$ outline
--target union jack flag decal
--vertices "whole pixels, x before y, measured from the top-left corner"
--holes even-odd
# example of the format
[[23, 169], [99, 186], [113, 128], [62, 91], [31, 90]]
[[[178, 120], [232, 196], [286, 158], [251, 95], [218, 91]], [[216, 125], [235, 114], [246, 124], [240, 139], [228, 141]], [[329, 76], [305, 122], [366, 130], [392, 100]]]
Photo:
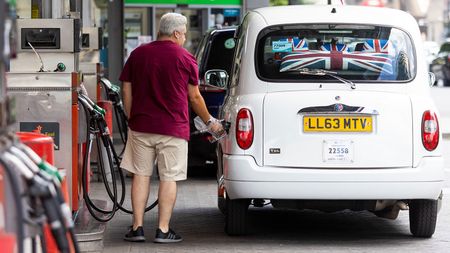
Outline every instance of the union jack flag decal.
[[373, 39], [371, 40], [367, 40], [364, 44], [363, 48], [363, 52], [386, 53], [385, 54], [390, 53], [388, 52], [389, 50], [390, 44], [389, 40], [383, 40]]
[[308, 50], [308, 43], [306, 39], [300, 39], [297, 37], [293, 37], [295, 38], [288, 38], [288, 41], [292, 42], [292, 51], [303, 51]]
[[344, 51], [348, 51], [348, 46], [344, 44], [326, 43], [320, 47], [320, 50], [323, 51], [338, 51], [342, 52]]
[[338, 70], [370, 71], [378, 73], [382, 73], [393, 74], [393, 65], [392, 61], [387, 54], [377, 53], [352, 53], [344, 51], [325, 51], [311, 50], [311, 51], [291, 53], [286, 55], [281, 59], [280, 72], [284, 72], [306, 68], [315, 69]]

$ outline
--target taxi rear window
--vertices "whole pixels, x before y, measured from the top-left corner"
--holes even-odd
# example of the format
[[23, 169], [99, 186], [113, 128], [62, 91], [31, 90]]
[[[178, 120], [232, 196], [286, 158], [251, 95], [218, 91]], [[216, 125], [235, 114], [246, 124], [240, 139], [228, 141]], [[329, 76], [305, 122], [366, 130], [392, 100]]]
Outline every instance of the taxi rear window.
[[325, 71], [352, 81], [369, 82], [373, 81], [390, 82], [407, 81], [413, 79], [416, 74], [415, 52], [409, 35], [400, 29], [389, 27], [362, 25], [336, 24], [304, 24], [300, 25], [291, 25], [268, 27], [259, 34], [256, 50], [256, 65], [258, 76], [262, 79], [270, 81], [286, 81], [290, 82], [294, 81], [329, 80], [336, 80], [328, 75], [316, 75], [304, 74], [309, 71]]

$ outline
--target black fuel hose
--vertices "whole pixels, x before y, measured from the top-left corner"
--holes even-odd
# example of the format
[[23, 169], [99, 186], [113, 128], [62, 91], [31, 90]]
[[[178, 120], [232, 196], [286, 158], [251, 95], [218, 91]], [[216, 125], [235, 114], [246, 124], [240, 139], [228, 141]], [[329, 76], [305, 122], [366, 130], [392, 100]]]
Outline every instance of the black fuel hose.
[[[30, 185], [30, 190], [36, 194], [40, 195], [41, 202], [44, 207], [44, 209], [47, 219], [47, 221], [50, 226], [51, 231], [59, 250], [62, 252], [70, 252], [70, 248], [69, 243], [66, 237], [67, 231], [63, 223], [64, 221], [61, 214], [57, 204], [52, 197], [51, 190], [49, 187], [44, 185], [40, 183], [33, 182], [31, 186]], [[37, 179], [35, 178], [33, 181]]]
[[114, 104], [114, 111], [116, 116], [118, 128], [119, 128], [119, 133], [122, 141], [124, 145], [119, 155], [121, 157], [123, 155], [127, 141], [128, 135], [128, 123], [126, 115], [122, 104]]
[[[46, 253], [48, 252], [47, 249], [47, 243], [44, 233], [43, 233], [41, 234], [40, 235], [40, 241], [42, 253]], [[44, 231], [44, 228], [42, 224], [40, 227], [41, 231]]]
[[[134, 213], [130, 210], [126, 209], [123, 205], [125, 198], [125, 177], [122, 170], [119, 168], [120, 162], [120, 158], [117, 153], [110, 138], [108, 128], [103, 116], [93, 108], [93, 102], [89, 100], [86, 96], [79, 94], [79, 101], [85, 111], [87, 128], [86, 136], [87, 144], [87, 148], [83, 160], [82, 177], [83, 199], [84, 199], [88, 210], [94, 219], [101, 222], [107, 222], [113, 218], [117, 210], [120, 210], [130, 214]], [[99, 170], [108, 196], [113, 203], [111, 210], [105, 210], [100, 208], [94, 204], [89, 195], [87, 188], [87, 168], [92, 145], [93, 137], [96, 136], [96, 142], [98, 157], [97, 161]], [[116, 181], [115, 167], [114, 164], [117, 166], [120, 179], [121, 188], [121, 193], [120, 200], [118, 200], [118, 191]], [[105, 167], [108, 166], [111, 173], [112, 183], [112, 190], [109, 185], [106, 174]], [[152, 210], [158, 203], [158, 200], [146, 207], [145, 212]], [[104, 148], [105, 146], [108, 164], [103, 164], [104, 152], [102, 152], [102, 145]], [[105, 217], [100, 217], [99, 213], [107, 216]]]
[[[52, 233], [59, 248], [62, 251], [68, 250], [70, 253], [70, 244], [66, 236], [68, 232], [75, 252], [80, 252], [80, 250], [74, 232], [74, 225], [70, 208], [64, 199], [60, 182], [54, 175], [48, 174], [39, 169], [38, 164], [43, 162], [41, 158], [30, 149], [23, 144], [17, 142], [15, 146], [11, 146], [8, 152], [14, 155], [27, 167], [36, 175], [29, 181], [32, 188], [37, 188], [30, 191], [35, 195], [41, 197], [40, 202], [44, 205], [44, 209], [51, 228], [52, 228]], [[45, 247], [45, 241], [43, 241], [42, 247]]]

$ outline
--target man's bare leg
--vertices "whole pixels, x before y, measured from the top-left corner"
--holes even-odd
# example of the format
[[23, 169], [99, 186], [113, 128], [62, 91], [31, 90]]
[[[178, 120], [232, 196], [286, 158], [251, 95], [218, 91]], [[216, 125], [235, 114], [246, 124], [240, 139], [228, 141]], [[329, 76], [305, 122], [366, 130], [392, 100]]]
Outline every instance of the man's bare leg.
[[134, 174], [133, 177], [131, 191], [131, 195], [133, 214], [133, 230], [136, 230], [138, 226], [143, 226], [144, 214], [148, 199], [149, 195], [150, 185], [149, 187], [150, 180], [150, 176], [143, 176]]
[[177, 193], [177, 187], [176, 182], [172, 181], [160, 181], [159, 186], [158, 200], [159, 216], [159, 227], [165, 234], [169, 229], [169, 225], [173, 209], [175, 204]]

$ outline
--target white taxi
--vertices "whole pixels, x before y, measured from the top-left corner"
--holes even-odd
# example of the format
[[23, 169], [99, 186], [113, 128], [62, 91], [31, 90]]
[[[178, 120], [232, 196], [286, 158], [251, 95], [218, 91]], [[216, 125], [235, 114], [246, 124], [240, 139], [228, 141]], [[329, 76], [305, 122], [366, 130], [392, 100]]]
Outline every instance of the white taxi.
[[[379, 216], [394, 219], [401, 210], [409, 210], [411, 233], [418, 237], [430, 237], [434, 234], [445, 175], [440, 140], [439, 115], [430, 95], [430, 84], [434, 82], [427, 69], [421, 36], [416, 20], [407, 13], [392, 9], [351, 6], [315, 5], [260, 8], [248, 13], [236, 33], [236, 52], [232, 70], [229, 74], [228, 91], [220, 116], [231, 125], [228, 136], [218, 146], [218, 206], [226, 215], [226, 233], [235, 235], [247, 233], [248, 205], [263, 206], [269, 203], [276, 208], [315, 209], [327, 211], [352, 210], [368, 210]], [[212, 70], [205, 76], [224, 75], [222, 70]]]

